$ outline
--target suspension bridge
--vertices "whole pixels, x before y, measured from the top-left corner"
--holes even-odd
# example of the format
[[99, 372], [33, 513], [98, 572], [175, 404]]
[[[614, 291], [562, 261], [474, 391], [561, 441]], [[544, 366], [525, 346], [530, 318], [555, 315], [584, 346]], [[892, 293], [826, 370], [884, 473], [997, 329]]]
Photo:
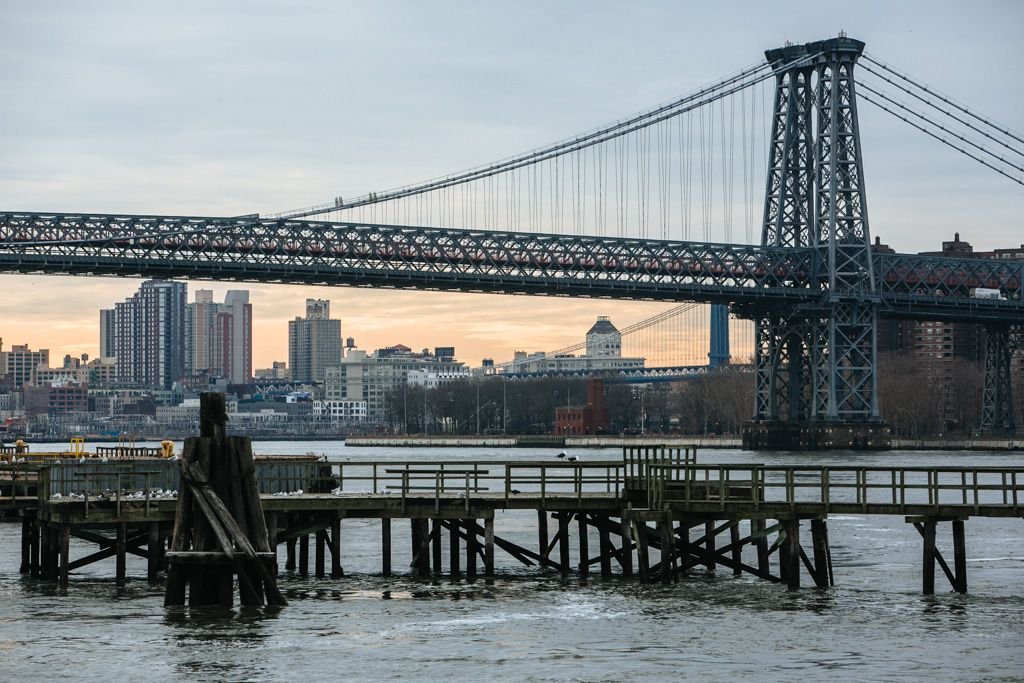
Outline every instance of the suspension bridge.
[[[754, 323], [755, 402], [749, 444], [770, 447], [879, 447], [887, 441], [877, 397], [877, 323], [879, 318], [959, 321], [986, 325], [987, 343], [983, 427], [1014, 430], [1009, 356], [1024, 340], [1024, 261], [876, 253], [871, 245], [858, 114], [858, 96], [1012, 182], [1024, 185], [1024, 138], [864, 52], [864, 43], [842, 35], [833, 39], [767, 50], [765, 59], [685, 96], [550, 146], [428, 182], [354, 196], [279, 214], [226, 217], [0, 212], [0, 269], [6, 272], [183, 278], [722, 304]], [[979, 289], [997, 294], [980, 298]]]
[[[526, 379], [538, 377], [582, 377], [601, 376], [606, 380], [633, 383], [672, 382], [699, 377], [727, 367], [751, 371], [752, 335], [750, 321], [736, 319], [730, 324], [728, 308], [721, 304], [706, 305], [689, 303], [679, 305], [628, 326], [619, 331], [620, 353], [614, 356], [586, 356], [588, 341], [578, 342], [552, 351], [535, 353], [520, 353], [512, 360], [483, 368], [485, 374], [499, 375], [507, 379]], [[737, 349], [736, 363], [732, 352], [733, 348]]]

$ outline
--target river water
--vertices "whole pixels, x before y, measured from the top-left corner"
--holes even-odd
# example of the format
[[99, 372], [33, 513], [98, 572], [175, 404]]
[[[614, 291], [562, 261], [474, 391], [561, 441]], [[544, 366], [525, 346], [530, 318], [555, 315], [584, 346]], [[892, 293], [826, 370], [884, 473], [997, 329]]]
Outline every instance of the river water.
[[[1024, 681], [1024, 526], [1020, 520], [971, 519], [967, 524], [969, 595], [953, 594], [939, 570], [935, 596], [921, 596], [921, 542], [917, 532], [900, 518], [845, 515], [828, 519], [837, 587], [795, 591], [720, 569], [713, 577], [698, 569], [672, 585], [640, 585], [634, 580], [562, 577], [523, 567], [496, 550], [499, 573], [493, 580], [380, 576], [380, 522], [356, 519], [343, 521], [345, 578], [307, 579], [281, 569], [280, 584], [290, 604], [281, 611], [163, 608], [163, 586], [146, 583], [144, 560], [129, 556], [127, 587], [118, 589], [113, 582], [113, 559], [74, 573], [66, 590], [18, 575], [20, 524], [0, 524], [0, 680], [74, 680], [431, 681], [660, 681], [690, 678], [712, 681], [858, 680], [865, 681]], [[834, 464], [1024, 466], [1022, 454], [924, 453], [753, 454], [727, 450], [701, 452], [700, 462]], [[339, 443], [267, 443], [256, 443], [256, 453], [322, 453], [332, 460], [549, 458], [548, 452], [493, 449], [405, 449], [347, 448]], [[535, 514], [498, 513], [495, 533], [532, 548], [535, 543]], [[399, 571], [409, 563], [406, 525], [396, 524], [394, 566]], [[940, 525], [940, 546], [951, 557], [948, 525]], [[617, 458], [618, 450], [580, 452], [587, 458]], [[72, 559], [93, 550], [72, 544]]]

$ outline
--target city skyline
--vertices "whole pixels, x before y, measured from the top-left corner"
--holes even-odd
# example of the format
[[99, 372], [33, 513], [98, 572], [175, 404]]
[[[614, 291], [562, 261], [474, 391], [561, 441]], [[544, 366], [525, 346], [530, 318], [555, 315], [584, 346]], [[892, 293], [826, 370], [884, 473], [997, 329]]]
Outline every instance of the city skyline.
[[[500, 8], [399, 4], [387, 7], [310, 5], [317, 20], [268, 5], [247, 13], [195, 5], [186, 11], [104, 4], [39, 6], [15, 2], [10, 9], [11, 38], [0, 50], [7, 68], [0, 78], [12, 96], [8, 125], [0, 134], [5, 151], [0, 198], [5, 209], [231, 215], [281, 210], [442, 175], [545, 144], [687, 92], [761, 58], [762, 51], [790, 40], [801, 42], [846, 32], [867, 42], [869, 52], [1014, 129], [1020, 129], [1018, 97], [997, 79], [977, 78], [998, 68], [1014, 72], [1022, 60], [1015, 34], [1023, 13], [1014, 3], [990, 3], [988, 13], [951, 3], [866, 4], [840, 11], [802, 7], [798, 14], [750, 5], [745, 10], [642, 5], [625, 14], [612, 5]], [[597, 315], [609, 315], [621, 326], [665, 310], [666, 304], [551, 299], [375, 290], [189, 282], [190, 287], [213, 289], [220, 298], [227, 289], [246, 287], [254, 294], [253, 367], [286, 358], [287, 324], [304, 298], [332, 299], [345, 336], [355, 336], [360, 347], [453, 345], [468, 363], [522, 349], [549, 350], [575, 340]], [[957, 231], [980, 250], [1021, 242], [1015, 209], [1021, 189], [882, 113], [861, 107], [872, 233], [901, 252], [923, 251]], [[134, 292], [140, 281], [0, 275], [0, 318], [18, 323], [3, 334], [11, 343], [50, 348], [55, 356], [98, 351], [95, 311]], [[388, 30], [348, 31], [343, 42], [330, 39], [337, 27], [356, 25]], [[711, 23], [731, 35], [723, 42], [704, 29]], [[246, 46], [275, 44], [270, 52]]]

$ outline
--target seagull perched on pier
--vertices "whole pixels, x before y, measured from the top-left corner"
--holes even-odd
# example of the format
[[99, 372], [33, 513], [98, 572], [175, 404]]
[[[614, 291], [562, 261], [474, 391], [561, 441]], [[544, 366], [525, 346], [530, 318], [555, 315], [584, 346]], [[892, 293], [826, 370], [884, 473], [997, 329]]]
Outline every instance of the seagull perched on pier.
[[579, 460], [579, 456], [575, 455], [571, 455], [566, 459], [570, 462], [575, 462]]
[[556, 457], [560, 459], [562, 459], [566, 458], [567, 454], [565, 451], [560, 451], [562, 452], [558, 453]]

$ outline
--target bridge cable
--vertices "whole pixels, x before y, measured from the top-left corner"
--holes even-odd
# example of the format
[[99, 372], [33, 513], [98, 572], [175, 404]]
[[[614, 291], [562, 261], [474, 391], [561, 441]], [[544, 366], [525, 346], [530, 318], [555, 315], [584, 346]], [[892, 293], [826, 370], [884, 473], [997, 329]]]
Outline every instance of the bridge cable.
[[904, 103], [862, 82], [858, 82], [861, 88], [870, 92], [918, 118], [930, 124], [952, 136], [1016, 170], [1024, 172], [1024, 167], [993, 152], [977, 142], [948, 128], [942, 124], [935, 121]]
[[[949, 97], [942, 94], [923, 84], [916, 82], [907, 75], [865, 53], [863, 58], [919, 89], [966, 114], [980, 122], [1009, 137], [1024, 144], [1024, 137], [1008, 128], [984, 117]], [[871, 70], [867, 66], [862, 64], [863, 69]]]
[[[399, 197], [428, 192], [452, 185], [460, 184], [493, 174], [506, 172], [516, 168], [573, 152], [621, 136], [706, 105], [773, 77], [776, 71], [761, 63], [679, 99], [616, 123], [539, 150], [450, 176], [445, 176], [417, 185], [406, 186], [379, 193], [371, 193], [347, 202], [338, 197], [334, 203], [315, 206], [268, 216], [277, 219], [299, 218], [341, 209], [351, 209], [361, 205], [390, 201]], [[789, 64], [780, 66], [779, 70], [796, 68], [815, 59], [818, 54], [803, 56]]]
[[981, 157], [973, 153], [923, 126], [867, 95], [861, 94], [861, 98], [930, 136], [1005, 177], [1012, 181], [1024, 186], [1024, 181], [1011, 175], [1004, 170], [990, 163]]

